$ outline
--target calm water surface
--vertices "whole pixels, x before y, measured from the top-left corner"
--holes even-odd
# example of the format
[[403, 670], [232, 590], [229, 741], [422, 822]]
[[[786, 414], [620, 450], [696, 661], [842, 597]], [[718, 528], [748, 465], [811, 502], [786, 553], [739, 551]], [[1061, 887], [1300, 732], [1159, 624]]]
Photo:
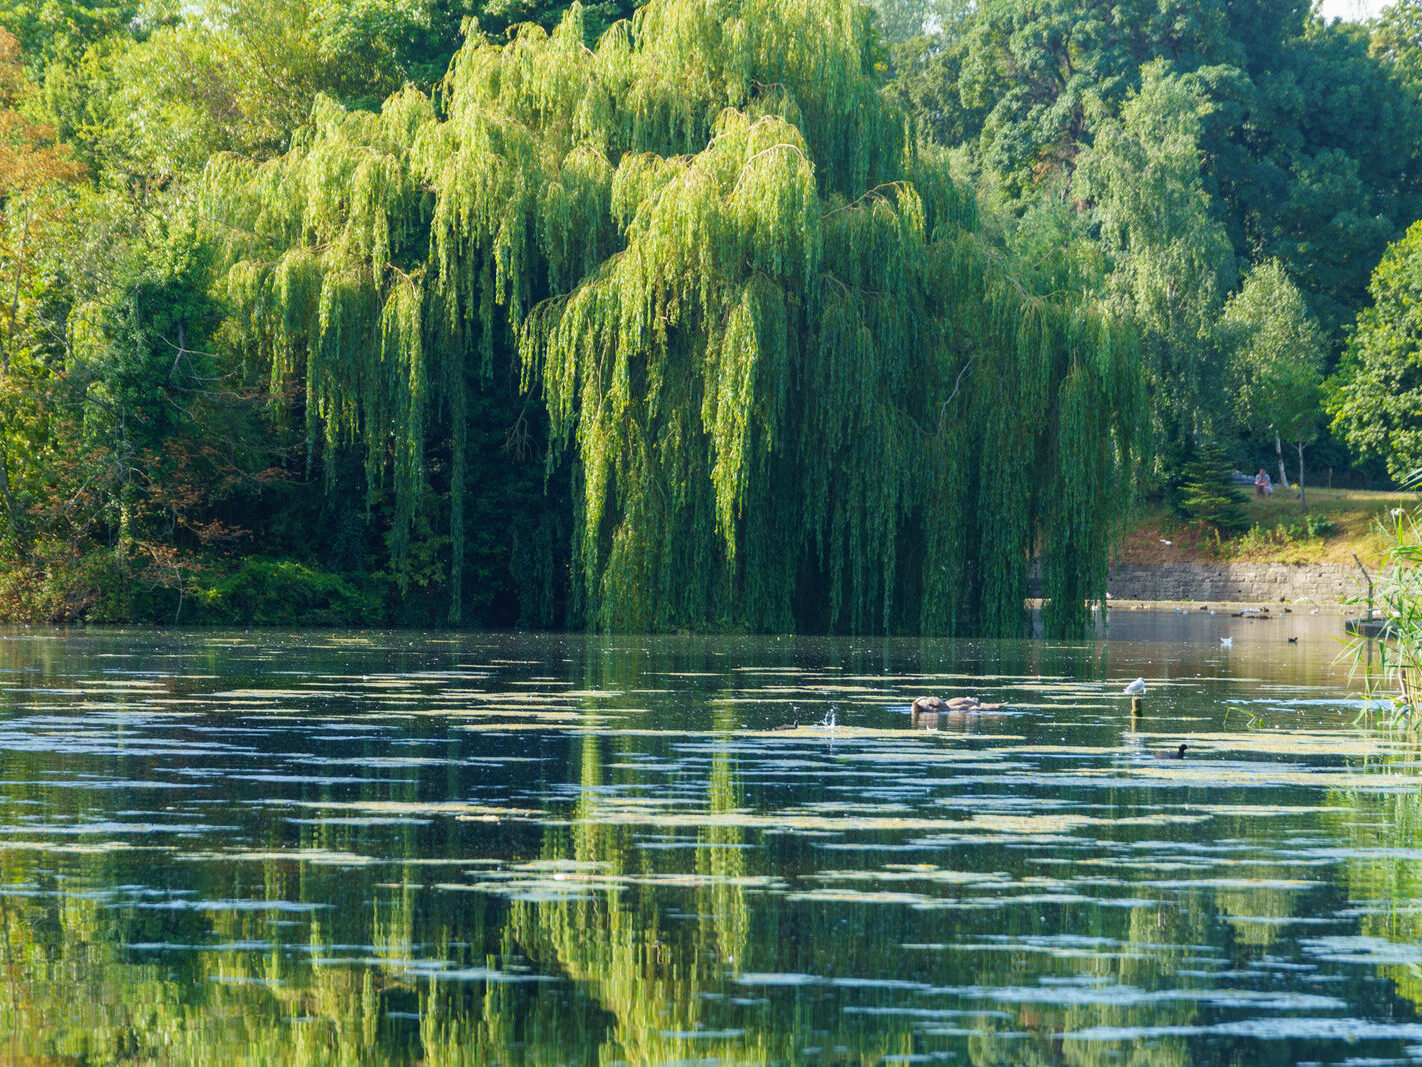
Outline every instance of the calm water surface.
[[[1079, 643], [251, 632], [7, 631], [0, 637], [0, 1063], [900, 1063], [1373, 1063], [1422, 1061], [1422, 747], [1414, 738], [1364, 730], [1337, 647], [1340, 619], [1299, 609], [1269, 623], [1199, 613], [1116, 612], [1107, 638]], [[909, 702], [923, 692], [1011, 702], [1002, 712], [911, 722]], [[1150, 687], [1137, 719], [1121, 686], [1140, 674]], [[1153, 758], [1186, 742], [1185, 760]]]

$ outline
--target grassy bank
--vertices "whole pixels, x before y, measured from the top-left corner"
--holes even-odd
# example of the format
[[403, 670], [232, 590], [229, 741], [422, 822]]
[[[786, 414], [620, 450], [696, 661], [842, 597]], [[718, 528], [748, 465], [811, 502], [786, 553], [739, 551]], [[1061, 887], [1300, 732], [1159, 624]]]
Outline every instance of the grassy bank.
[[1243, 507], [1252, 526], [1240, 535], [1224, 538], [1207, 528], [1184, 522], [1165, 505], [1144, 505], [1118, 546], [1115, 557], [1121, 562], [1136, 563], [1232, 561], [1353, 564], [1353, 552], [1371, 569], [1384, 561], [1390, 544], [1379, 528], [1379, 519], [1386, 519], [1391, 508], [1411, 508], [1419, 502], [1417, 493], [1309, 489], [1307, 513], [1302, 512], [1296, 491], [1277, 490], [1271, 498], [1259, 499], [1251, 491]]

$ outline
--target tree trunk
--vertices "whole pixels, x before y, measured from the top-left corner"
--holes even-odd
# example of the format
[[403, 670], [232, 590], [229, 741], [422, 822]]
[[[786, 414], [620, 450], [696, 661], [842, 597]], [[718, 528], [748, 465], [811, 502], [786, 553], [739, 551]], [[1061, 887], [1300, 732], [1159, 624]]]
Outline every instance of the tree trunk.
[[1298, 483], [1301, 505], [1301, 511], [1307, 514], [1307, 506], [1303, 454], [1304, 446], [1301, 438], [1296, 441], [1298, 456], [1298, 468], [1299, 476]]
[[1277, 460], [1278, 462], [1280, 486], [1285, 490], [1290, 488], [1286, 475], [1282, 453], [1281, 439], [1276, 432], [1275, 439]]

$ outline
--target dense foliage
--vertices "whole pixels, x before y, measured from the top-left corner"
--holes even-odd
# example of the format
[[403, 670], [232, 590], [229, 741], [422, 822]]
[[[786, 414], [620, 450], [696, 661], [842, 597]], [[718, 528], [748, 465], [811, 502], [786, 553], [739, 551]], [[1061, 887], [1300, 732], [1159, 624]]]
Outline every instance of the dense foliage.
[[[1202, 440], [1216, 440], [1246, 469], [1265, 459], [1277, 436], [1251, 416], [1242, 419], [1223, 385], [1259, 377], [1262, 369], [1218, 330], [1225, 302], [1254, 267], [1277, 263], [1320, 331], [1324, 373], [1334, 368], [1356, 313], [1368, 303], [1367, 280], [1387, 244], [1422, 213], [1422, 109], [1419, 105], [1417, 4], [1400, 0], [1370, 26], [1322, 21], [1297, 0], [1137, 3], [986, 0], [894, 50], [895, 78], [887, 89], [914, 114], [923, 137], [954, 147], [962, 169], [1025, 229], [1038, 229], [1043, 212], [1069, 206], [1077, 232], [1102, 245], [1111, 287], [1138, 321], [1152, 385], [1158, 475], [1171, 482]], [[1337, 442], [1323, 442], [1331, 466], [1351, 462]], [[1322, 423], [1316, 399], [1301, 419]]]
[[1372, 280], [1373, 305], [1362, 312], [1344, 359], [1332, 408], [1337, 422], [1355, 448], [1384, 457], [1393, 476], [1402, 480], [1422, 469], [1422, 324], [1417, 321], [1417, 307], [1422, 295], [1422, 223], [1417, 223], [1389, 249]]
[[[0, 611], [15, 618], [262, 620], [1017, 633], [1031, 568], [1040, 567], [1053, 630], [1078, 629], [1104, 590], [1106, 549], [1151, 454], [1158, 484], [1181, 485], [1188, 460], [1213, 443], [1246, 470], [1289, 440], [1299, 455], [1322, 423], [1320, 376], [1332, 368], [1380, 253], [1422, 210], [1421, 126], [1413, 10], [1400, 3], [1371, 28], [1321, 22], [1292, 0], [1153, 6], [938, 0], [661, 0], [573, 5], [526, 0], [238, 0], [165, 7], [54, 0], [42, 7], [0, 1], [0, 549]], [[1397, 326], [1383, 297], [1355, 336], [1334, 400], [1347, 441], [1372, 450], [1388, 408], [1358, 390], [1378, 372], [1367, 339], [1374, 320]]]
[[1299, 487], [1302, 497], [1304, 480], [1303, 448], [1315, 439], [1321, 427], [1322, 370], [1325, 353], [1320, 332], [1308, 312], [1303, 299], [1278, 261], [1267, 261], [1252, 269], [1240, 290], [1228, 300], [1221, 322], [1221, 332], [1235, 372], [1229, 386], [1238, 422], [1264, 435], [1273, 434], [1281, 487], [1288, 488], [1281, 443], [1289, 440], [1297, 450]]
[[[299, 384], [314, 448], [364, 447], [368, 485], [393, 484], [392, 556], [403, 577], [417, 513], [430, 493], [448, 498], [453, 619], [461, 615], [470, 398], [517, 375], [546, 405], [553, 462], [566, 454], [573, 469], [576, 607], [594, 625], [622, 628], [712, 625], [1014, 631], [1019, 627], [1030, 549], [1040, 547], [1060, 623], [1079, 624], [1085, 603], [1104, 592], [1101, 554], [1078, 549], [1107, 539], [1117, 485], [1128, 478], [1139, 400], [1129, 335], [1070, 283], [1070, 263], [1017, 266], [978, 235], [972, 202], [934, 161], [905, 142], [901, 118], [876, 100], [865, 12], [847, 4], [785, 7], [774, 18], [754, 3], [710, 6], [655, 2], [588, 51], [577, 6], [551, 36], [526, 26], [506, 48], [470, 41], [452, 65], [443, 117], [417, 92], [393, 97], [377, 117], [322, 105], [307, 140], [264, 167], [223, 158], [208, 168], [209, 214], [224, 220], [233, 262], [226, 279], [243, 350], [268, 352], [275, 383]], [[435, 485], [426, 456], [434, 446], [449, 452], [447, 481]]]
[[1347, 323], [1363, 297], [1367, 278], [1386, 242], [1422, 212], [1422, 161], [1418, 157], [1422, 119], [1417, 100], [1387, 66], [1368, 55], [1369, 38], [1362, 26], [1314, 20], [1300, 0], [1172, 0], [1166, 3], [987, 0], [939, 35], [935, 53], [954, 58], [906, 69], [904, 93], [914, 95], [948, 63], [957, 68], [957, 92], [944, 92], [923, 119], [927, 134], [945, 143], [967, 142], [976, 166], [1018, 211], [1045, 194], [1073, 196], [1078, 163], [1148, 79], [1186, 78], [1200, 103], [1192, 106], [1203, 187], [1237, 257], [1250, 262], [1276, 257], [1299, 282], [1315, 313], [1334, 333]]

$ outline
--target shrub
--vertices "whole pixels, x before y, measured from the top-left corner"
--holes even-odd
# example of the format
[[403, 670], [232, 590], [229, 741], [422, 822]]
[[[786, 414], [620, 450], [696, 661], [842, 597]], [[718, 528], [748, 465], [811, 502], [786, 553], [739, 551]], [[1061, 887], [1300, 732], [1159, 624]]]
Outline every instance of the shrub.
[[264, 626], [269, 625], [343, 626], [368, 625], [381, 621], [380, 599], [373, 593], [340, 576], [297, 561], [249, 558], [236, 571], [195, 594], [204, 621]]
[[85, 552], [58, 542], [40, 542], [23, 558], [8, 558], [0, 563], [0, 619], [10, 622], [81, 623], [173, 622], [181, 604], [182, 588], [194, 578], [194, 566], [178, 567], [174, 561], [141, 553], [122, 560], [109, 548], [94, 548]]
[[1338, 525], [1327, 517], [1319, 515], [1309, 515], [1306, 519], [1305, 525], [1309, 536], [1326, 539], [1338, 534]]

